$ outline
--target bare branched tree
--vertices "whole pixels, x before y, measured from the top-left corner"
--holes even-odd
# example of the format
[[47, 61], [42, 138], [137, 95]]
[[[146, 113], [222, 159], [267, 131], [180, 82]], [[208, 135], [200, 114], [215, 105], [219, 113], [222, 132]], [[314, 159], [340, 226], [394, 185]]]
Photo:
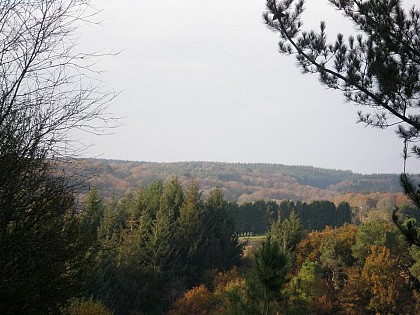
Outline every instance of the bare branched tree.
[[98, 53], [87, 54], [76, 52], [78, 36], [75, 31], [81, 22], [90, 22], [93, 13], [87, 0], [4, 0], [0, 5], [0, 130], [13, 130], [23, 141], [22, 155], [26, 155], [32, 147], [43, 148], [45, 154], [67, 154], [70, 130], [77, 128], [97, 134], [99, 125], [96, 121], [107, 122], [112, 118], [106, 113], [107, 105], [115, 94], [104, 89], [100, 81], [92, 79], [94, 62], [97, 61]]
[[77, 28], [83, 23], [91, 23], [96, 12], [89, 6], [89, 0], [0, 0], [0, 314], [57, 314], [76, 291], [86, 264], [87, 250], [90, 245], [83, 241], [83, 231], [78, 219], [73, 192], [66, 178], [60, 177], [51, 165], [59, 158], [75, 154], [70, 135], [71, 130], [79, 129], [98, 134], [113, 118], [106, 112], [107, 106], [114, 96], [113, 91], [108, 91], [100, 81], [94, 79], [95, 75], [94, 66], [100, 53], [85, 54], [77, 52]]

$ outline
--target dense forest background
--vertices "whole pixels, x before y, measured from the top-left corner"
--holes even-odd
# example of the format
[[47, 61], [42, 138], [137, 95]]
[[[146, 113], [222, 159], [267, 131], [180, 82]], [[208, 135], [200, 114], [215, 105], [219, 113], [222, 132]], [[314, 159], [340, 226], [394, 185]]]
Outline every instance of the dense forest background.
[[403, 194], [398, 174], [374, 174], [366, 175], [355, 173], [349, 170], [339, 170], [318, 168], [310, 166], [289, 166], [280, 164], [200, 162], [187, 162], [165, 163], [127, 161], [97, 159], [76, 160], [78, 170], [83, 178], [89, 178], [88, 183], [80, 192], [79, 196], [83, 198], [90, 186], [96, 188], [106, 198], [113, 194], [122, 195], [126, 192], [150, 185], [155, 179], [164, 181], [177, 177], [185, 189], [193, 180], [197, 181], [204, 197], [208, 196], [211, 189], [218, 186], [222, 191], [226, 200], [240, 204], [261, 200], [272, 201], [279, 203], [284, 200], [311, 202], [317, 200], [325, 200], [330, 201], [337, 205], [344, 201], [361, 211], [363, 216], [374, 215], [384, 215], [376, 211], [385, 211], [390, 213], [395, 205], [400, 206], [409, 204], [407, 197]]

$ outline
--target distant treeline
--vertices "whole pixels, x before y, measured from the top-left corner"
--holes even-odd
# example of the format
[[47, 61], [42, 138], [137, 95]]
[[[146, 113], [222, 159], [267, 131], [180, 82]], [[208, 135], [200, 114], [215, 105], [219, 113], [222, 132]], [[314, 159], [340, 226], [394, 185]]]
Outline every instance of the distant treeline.
[[79, 169], [85, 174], [84, 178], [91, 178], [90, 184], [96, 187], [104, 196], [108, 196], [115, 192], [123, 193], [128, 189], [134, 189], [140, 186], [146, 187], [158, 179], [164, 181], [177, 176], [185, 188], [191, 180], [197, 180], [200, 184], [200, 188], [206, 193], [215, 187], [220, 187], [223, 191], [226, 199], [230, 201], [238, 201], [239, 203], [256, 201], [260, 199], [269, 200], [302, 200], [308, 202], [319, 199], [333, 201], [339, 194], [348, 193], [368, 193], [385, 192], [402, 193], [398, 174], [380, 174], [364, 175], [347, 171], [318, 168], [310, 166], [289, 166], [280, 164], [197, 162], [187, 162], [163, 163], [106, 160], [88, 159], [79, 161]]
[[[324, 189], [331, 185], [335, 185], [342, 182], [352, 182], [352, 187], [357, 190], [360, 183], [364, 186], [362, 189], [377, 190], [375, 189], [400, 191], [398, 179], [398, 175], [394, 174], [377, 174], [365, 175], [353, 172], [349, 170], [342, 170], [319, 168], [311, 166], [303, 166], [276, 164], [260, 163], [233, 163], [211, 162], [198, 162], [154, 163], [144, 163], [154, 174], [170, 173], [179, 176], [184, 176], [202, 179], [210, 177], [216, 178], [222, 181], [240, 181], [243, 173], [254, 174], [281, 174], [295, 179], [299, 184], [311, 186]], [[372, 186], [372, 181], [377, 181], [375, 186]], [[369, 185], [364, 185], [365, 182], [369, 182]]]
[[323, 230], [326, 226], [337, 227], [352, 222], [352, 214], [350, 205], [346, 202], [341, 202], [336, 208], [335, 204], [329, 201], [315, 201], [308, 203], [299, 201], [295, 202], [288, 200], [283, 201], [279, 204], [273, 201], [267, 201], [261, 200], [251, 203], [245, 203], [240, 205], [236, 203], [229, 203], [228, 212], [233, 219], [236, 231], [239, 235], [261, 235], [267, 233], [272, 222], [277, 220], [278, 216], [282, 219], [288, 218], [293, 211], [300, 220], [303, 229], [310, 231], [313, 230]]

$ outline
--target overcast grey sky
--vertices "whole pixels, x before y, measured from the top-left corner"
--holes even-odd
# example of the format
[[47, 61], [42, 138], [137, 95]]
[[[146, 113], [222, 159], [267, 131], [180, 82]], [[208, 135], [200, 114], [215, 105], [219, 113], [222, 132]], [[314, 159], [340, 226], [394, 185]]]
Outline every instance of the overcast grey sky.
[[[109, 108], [117, 116], [123, 117], [123, 126], [115, 130], [113, 135], [92, 138], [86, 137], [83, 141], [94, 144], [85, 155], [97, 157], [128, 160], [165, 162], [184, 161], [263, 162], [293, 165], [312, 165], [317, 167], [343, 169], [366, 173], [402, 172], [403, 163], [401, 156], [402, 143], [392, 130], [379, 130], [356, 124], [358, 107], [344, 102], [340, 92], [328, 90], [320, 85], [315, 75], [302, 75], [295, 65], [295, 58], [278, 54], [278, 35], [268, 30], [262, 21], [261, 13], [265, 8], [265, 0], [162, 0], [92, 0], [93, 5], [102, 10], [103, 25], [99, 27], [84, 27], [80, 41], [81, 47], [92, 50], [103, 49], [124, 50], [118, 56], [102, 58], [98, 66], [107, 72], [100, 76], [116, 90], [122, 92]], [[326, 20], [329, 33], [350, 32], [352, 26], [325, 0], [307, 0], [304, 28], [317, 28], [320, 20]], [[409, 162], [409, 170], [418, 172], [419, 163], [412, 158]]]

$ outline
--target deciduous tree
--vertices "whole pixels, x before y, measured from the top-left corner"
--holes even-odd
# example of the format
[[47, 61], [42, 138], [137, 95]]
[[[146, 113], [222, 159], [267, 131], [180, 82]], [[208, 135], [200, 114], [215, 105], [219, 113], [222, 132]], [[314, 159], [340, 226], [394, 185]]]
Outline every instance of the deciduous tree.
[[347, 280], [345, 286], [339, 294], [340, 298], [340, 304], [343, 311], [352, 314], [410, 314], [414, 314], [415, 302], [411, 296], [408, 272], [398, 256], [394, 255], [389, 248], [382, 245], [369, 245], [369, 253], [363, 265], [355, 265], [347, 270]]
[[94, 126], [97, 120], [107, 120], [104, 110], [112, 95], [102, 89], [98, 81], [89, 78], [93, 54], [82, 54], [75, 51], [77, 39], [76, 26], [90, 18], [86, 16], [89, 0], [41, 0], [33, 1], [7, 0], [0, 3], [0, 206], [0, 314], [27, 314], [58, 313], [60, 307], [67, 302], [79, 282], [77, 276], [83, 263], [88, 243], [82, 240], [71, 183], [59, 172], [56, 163], [58, 158], [74, 153], [70, 144], [69, 132], [75, 128], [88, 129], [93, 132], [100, 130], [99, 125]]
[[204, 285], [200, 285], [188, 291], [184, 296], [177, 300], [175, 304], [175, 308], [168, 313], [171, 315], [183, 315], [196, 314], [200, 315], [211, 314], [217, 304], [216, 305], [215, 299], [212, 292], [209, 291]]

